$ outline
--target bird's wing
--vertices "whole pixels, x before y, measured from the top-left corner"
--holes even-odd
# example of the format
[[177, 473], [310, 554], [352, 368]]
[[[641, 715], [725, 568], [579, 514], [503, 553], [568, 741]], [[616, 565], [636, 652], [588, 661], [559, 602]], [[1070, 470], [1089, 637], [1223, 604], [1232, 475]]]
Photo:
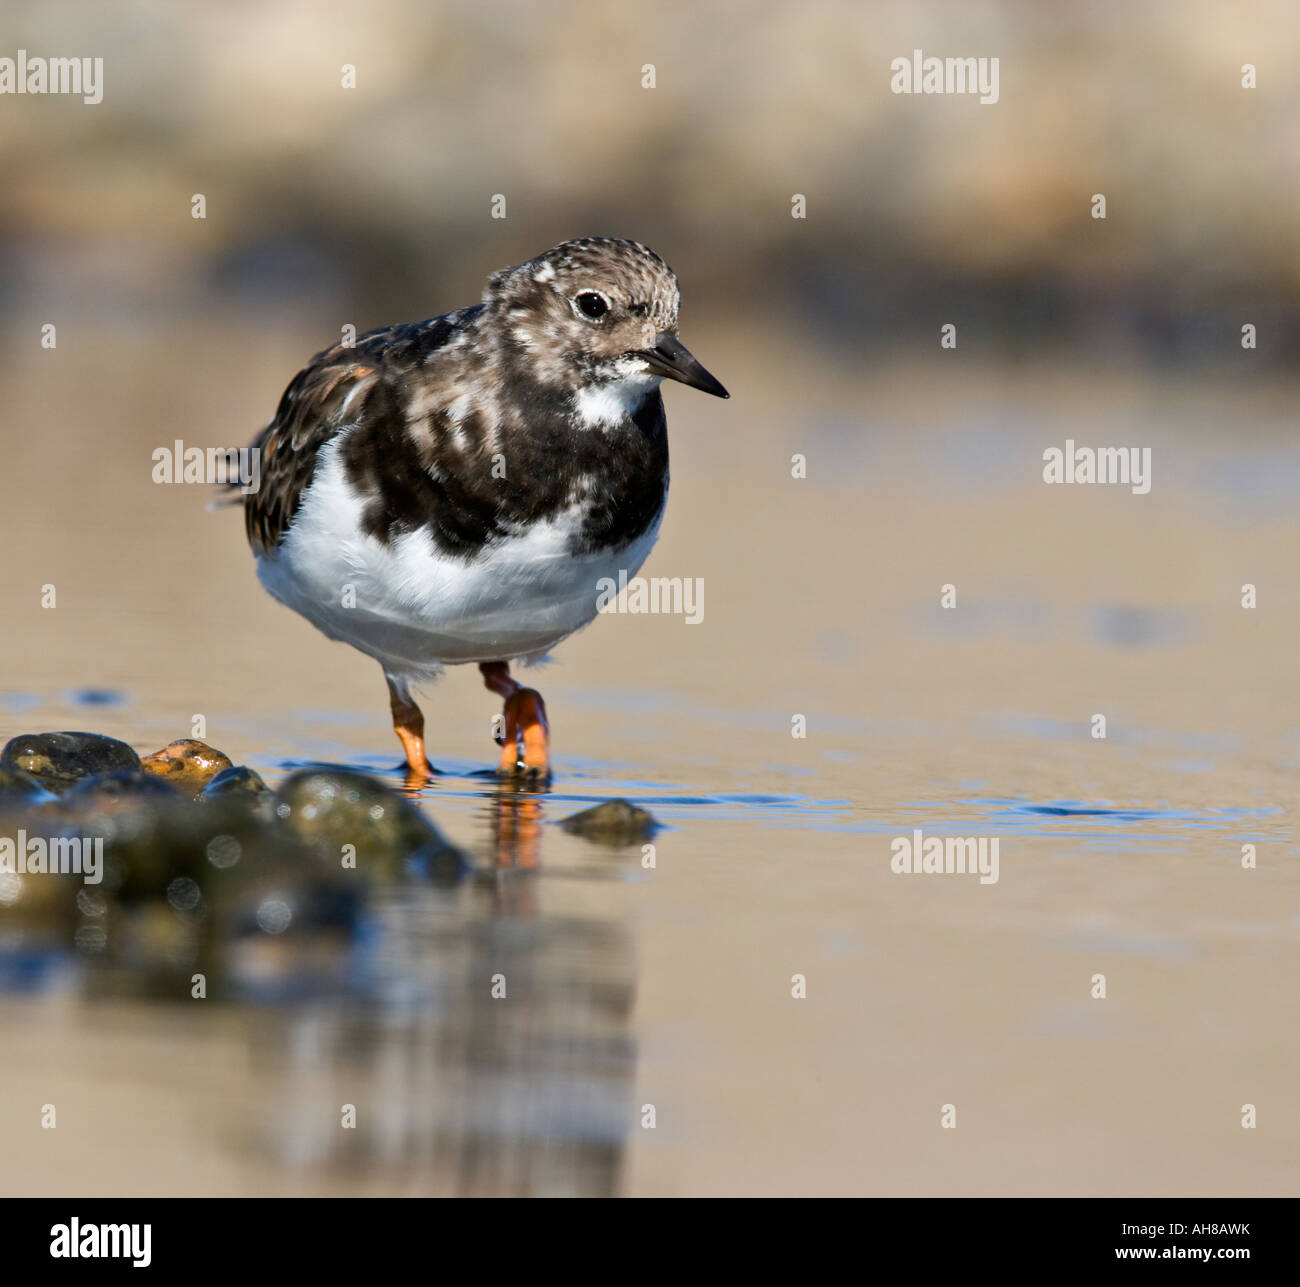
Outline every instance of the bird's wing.
[[271, 552], [279, 545], [313, 476], [320, 449], [355, 417], [378, 378], [378, 367], [356, 348], [339, 345], [319, 355], [293, 379], [283, 395], [274, 417], [253, 442], [253, 447], [260, 451], [260, 484], [245, 500], [245, 524], [249, 542], [256, 552]]
[[250, 544], [256, 552], [273, 552], [282, 540], [311, 481], [321, 448], [347, 426], [357, 423], [376, 388], [423, 366], [481, 309], [477, 306], [428, 320], [378, 329], [357, 337], [351, 345], [338, 344], [316, 355], [286, 388], [274, 417], [252, 444], [261, 451], [259, 488], [244, 498], [246, 531]]

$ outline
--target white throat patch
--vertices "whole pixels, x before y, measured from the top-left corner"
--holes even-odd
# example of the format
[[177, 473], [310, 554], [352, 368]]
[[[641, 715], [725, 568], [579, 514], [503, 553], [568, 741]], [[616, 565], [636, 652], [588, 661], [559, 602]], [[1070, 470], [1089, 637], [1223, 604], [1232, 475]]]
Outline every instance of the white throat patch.
[[626, 361], [619, 364], [620, 375], [615, 380], [582, 388], [573, 396], [578, 419], [588, 428], [614, 428], [639, 408], [648, 394], [658, 388], [662, 377], [646, 371], [636, 362]]

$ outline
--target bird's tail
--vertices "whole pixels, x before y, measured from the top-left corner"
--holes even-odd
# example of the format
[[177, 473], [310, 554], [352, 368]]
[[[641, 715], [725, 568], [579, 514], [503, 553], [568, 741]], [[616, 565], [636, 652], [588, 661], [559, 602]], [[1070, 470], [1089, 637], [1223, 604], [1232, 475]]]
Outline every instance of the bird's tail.
[[[214, 494], [205, 507], [208, 512], [238, 506], [243, 506], [248, 493], [244, 483], [239, 477], [229, 478], [225, 481], [211, 484], [211, 489]], [[263, 442], [270, 428], [269, 424], [259, 431], [250, 445], [250, 450], [260, 453]]]
[[214, 511], [244, 504], [244, 494], [240, 485], [236, 482], [212, 484], [212, 490], [215, 494], [210, 498], [205, 507], [207, 511]]

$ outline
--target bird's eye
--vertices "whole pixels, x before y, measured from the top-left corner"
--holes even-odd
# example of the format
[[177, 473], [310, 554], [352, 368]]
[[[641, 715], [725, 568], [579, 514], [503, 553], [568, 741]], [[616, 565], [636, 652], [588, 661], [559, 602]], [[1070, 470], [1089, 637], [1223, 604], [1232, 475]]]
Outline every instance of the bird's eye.
[[583, 316], [591, 320], [597, 320], [604, 316], [609, 310], [610, 306], [608, 299], [600, 293], [593, 291], [583, 291], [576, 296], [575, 301], [576, 306]]

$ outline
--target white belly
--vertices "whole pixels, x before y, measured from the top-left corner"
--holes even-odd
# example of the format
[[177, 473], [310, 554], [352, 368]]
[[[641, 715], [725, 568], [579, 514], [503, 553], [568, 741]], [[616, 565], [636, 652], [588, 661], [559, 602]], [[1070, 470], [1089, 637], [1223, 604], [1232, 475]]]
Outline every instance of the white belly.
[[432, 677], [442, 665], [536, 657], [595, 619], [601, 578], [618, 579], [621, 570], [631, 577], [641, 566], [657, 538], [658, 517], [645, 534], [621, 552], [575, 557], [568, 552], [571, 534], [581, 526], [583, 510], [578, 506], [518, 536], [501, 541], [470, 561], [441, 555], [426, 530], [404, 534], [387, 545], [359, 529], [362, 501], [350, 488], [338, 459], [338, 439], [323, 449], [311, 484], [276, 554], [258, 557], [258, 578], [273, 596], [308, 619], [329, 637], [347, 642], [379, 661], [390, 674], [416, 679]]

